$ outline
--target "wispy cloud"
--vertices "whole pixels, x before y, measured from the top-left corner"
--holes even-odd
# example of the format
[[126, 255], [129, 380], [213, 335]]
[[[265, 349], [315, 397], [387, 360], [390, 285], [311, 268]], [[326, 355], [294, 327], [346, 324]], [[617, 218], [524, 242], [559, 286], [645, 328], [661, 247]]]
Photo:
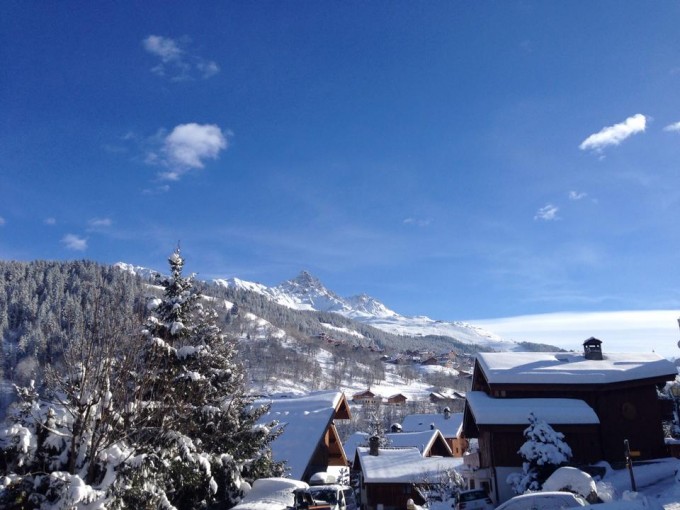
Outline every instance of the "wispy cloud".
[[570, 191], [568, 195], [569, 200], [576, 201], [581, 200], [587, 197], [589, 195], [588, 194], [584, 192]]
[[81, 237], [74, 234], [66, 234], [61, 240], [62, 244], [68, 249], [76, 251], [85, 251], [87, 248], [87, 239]]
[[668, 125], [663, 128], [664, 131], [671, 132], [680, 132], [680, 121], [676, 122]]
[[[501, 336], [506, 340], [529, 341], [552, 344], [562, 348], [580, 351], [582, 343], [588, 337], [595, 336], [604, 341], [609, 350], [619, 352], [655, 351], [664, 356], [677, 357], [677, 310], [655, 310], [643, 311], [637, 310], [606, 312], [566, 312], [469, 321]], [[640, 338], [645, 338], [645, 344], [641, 345]]]
[[560, 219], [557, 215], [559, 208], [552, 204], [548, 204], [543, 207], [539, 209], [534, 217], [534, 220], [552, 221]]
[[151, 152], [147, 154], [146, 163], [164, 166], [168, 169], [159, 176], [165, 180], [178, 181], [187, 171], [203, 168], [206, 160], [218, 158], [220, 152], [228, 147], [227, 137], [230, 133], [224, 133], [217, 125], [189, 123], [176, 126], [168, 135], [162, 137], [161, 146], [158, 152]]
[[647, 117], [641, 114], [637, 114], [628, 118], [623, 122], [611, 126], [605, 127], [598, 132], [587, 137], [578, 147], [582, 150], [592, 150], [598, 152], [602, 151], [606, 147], [612, 145], [618, 145], [626, 139], [635, 134], [645, 131], [646, 127]]
[[150, 70], [155, 74], [173, 81], [184, 81], [198, 78], [207, 79], [217, 74], [221, 70], [216, 62], [202, 58], [189, 50], [190, 39], [186, 37], [176, 39], [155, 35], [150, 35], [142, 41], [143, 48], [149, 53], [159, 58], [160, 62]]
[[101, 229], [109, 227], [113, 224], [112, 220], [109, 218], [93, 218], [88, 221], [88, 226], [90, 230], [94, 230]]
[[6, 223], [6, 222], [5, 218], [0, 216], [0, 226], [4, 226]]
[[53, 217], [49, 217], [44, 219], [44, 224], [47, 225], [51, 226], [56, 225], [57, 222], [55, 218]]
[[411, 225], [421, 227], [425, 227], [430, 225], [432, 220], [428, 218], [426, 219], [422, 219], [409, 217], [409, 218], [404, 219], [403, 222], [406, 225]]

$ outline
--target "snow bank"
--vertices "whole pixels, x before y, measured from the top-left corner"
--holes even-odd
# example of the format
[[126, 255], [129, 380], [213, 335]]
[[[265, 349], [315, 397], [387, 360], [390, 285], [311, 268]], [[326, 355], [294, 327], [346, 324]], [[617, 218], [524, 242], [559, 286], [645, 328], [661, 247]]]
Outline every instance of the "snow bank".
[[561, 491], [565, 490], [580, 494], [583, 498], [588, 498], [591, 493], [597, 493], [596, 485], [592, 477], [587, 473], [573, 467], [560, 467], [547, 479], [543, 485], [542, 491]]

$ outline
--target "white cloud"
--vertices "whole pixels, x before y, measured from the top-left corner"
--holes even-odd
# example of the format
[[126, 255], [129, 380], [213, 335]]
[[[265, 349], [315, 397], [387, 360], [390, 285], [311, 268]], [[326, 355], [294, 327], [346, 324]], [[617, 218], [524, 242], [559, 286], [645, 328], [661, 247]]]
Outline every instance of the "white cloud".
[[663, 128], [664, 131], [673, 132], [680, 132], [680, 121], [673, 123]]
[[552, 204], [548, 204], [543, 207], [539, 209], [534, 217], [534, 220], [540, 220], [549, 221], [558, 220], [557, 212], [560, 211], [558, 207]]
[[83, 251], [87, 249], [87, 239], [78, 236], [74, 234], [68, 234], [63, 237], [61, 241], [67, 249], [78, 251]]
[[163, 62], [169, 62], [181, 59], [184, 52], [180, 49], [176, 42], [172, 39], [154, 35], [149, 35], [143, 42], [144, 48], [150, 53], [160, 57]]
[[197, 78], [202, 78], [206, 79], [218, 73], [220, 69], [217, 63], [192, 53], [186, 49], [190, 41], [185, 37], [179, 40], [156, 35], [150, 35], [141, 42], [146, 51], [160, 59], [160, 63], [150, 70], [159, 76], [168, 78], [174, 81], [182, 81]]
[[636, 114], [626, 119], [624, 122], [603, 128], [602, 130], [587, 137], [578, 147], [582, 150], [592, 150], [598, 152], [611, 145], [618, 145], [627, 138], [635, 134], [645, 131], [647, 119], [643, 114]]
[[577, 201], [585, 198], [589, 195], [588, 194], [584, 192], [570, 191], [568, 195], [569, 200]]
[[112, 220], [109, 218], [93, 218], [88, 221], [88, 226], [95, 229], [98, 228], [103, 228], [108, 227], [112, 225]]
[[47, 225], [55, 225], [56, 223], [56, 219], [52, 217], [49, 217], [44, 220], [44, 224]]
[[593, 335], [603, 341], [603, 352], [648, 352], [653, 350], [662, 356], [673, 357], [680, 357], [680, 351], [677, 346], [678, 330], [677, 318], [680, 314], [677, 310], [650, 310], [646, 311], [634, 310], [635, 311], [553, 313], [483, 320], [473, 320], [467, 321], [499, 335], [506, 340], [527, 341], [550, 344], [561, 348], [582, 351], [582, 342]]
[[221, 151], [227, 148], [228, 144], [227, 137], [217, 125], [189, 123], [176, 126], [163, 140], [162, 157], [154, 153], [150, 153], [147, 157], [147, 163], [156, 163], [160, 160], [169, 169], [160, 176], [167, 180], [178, 180], [187, 170], [204, 168], [205, 160], [216, 159]]
[[407, 225], [414, 225], [420, 227], [425, 227], [431, 224], [431, 219], [421, 219], [409, 217], [403, 220], [403, 223]]
[[0, 226], [4, 226], [6, 223], [6, 222], [5, 218], [0, 216]]

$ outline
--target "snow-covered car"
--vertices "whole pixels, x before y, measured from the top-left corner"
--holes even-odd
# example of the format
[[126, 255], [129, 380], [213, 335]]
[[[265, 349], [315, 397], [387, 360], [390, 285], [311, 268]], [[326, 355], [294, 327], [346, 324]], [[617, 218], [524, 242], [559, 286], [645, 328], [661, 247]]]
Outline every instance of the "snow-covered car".
[[455, 507], [455, 510], [493, 510], [494, 506], [492, 501], [484, 489], [472, 489], [470, 490], [462, 491], [458, 493], [457, 500]]
[[[309, 490], [316, 504], [328, 504], [332, 510], [349, 510], [346, 494], [354, 495], [352, 488], [347, 486], [336, 484], [332, 484], [330, 485], [314, 485], [310, 486]], [[356, 509], [356, 502], [355, 500], [351, 501]]]
[[598, 501], [597, 488], [596, 484], [591, 475], [574, 467], [564, 466], [554, 471], [543, 484], [542, 491], [568, 491], [578, 494], [591, 503]]
[[550, 510], [577, 507], [582, 507], [588, 504], [585, 499], [580, 496], [569, 492], [553, 491], [530, 493], [516, 496], [497, 507], [496, 510]]
[[296, 502], [295, 491], [301, 490], [306, 491], [309, 487], [307, 483], [301, 481], [284, 478], [262, 478], [254, 481], [251, 489], [240, 502], [232, 510], [287, 510], [296, 506]]

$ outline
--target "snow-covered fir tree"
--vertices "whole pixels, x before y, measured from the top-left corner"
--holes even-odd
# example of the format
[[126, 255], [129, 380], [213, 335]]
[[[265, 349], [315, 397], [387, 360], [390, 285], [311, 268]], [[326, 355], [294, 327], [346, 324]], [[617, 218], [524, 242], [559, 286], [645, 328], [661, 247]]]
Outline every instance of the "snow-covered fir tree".
[[546, 422], [538, 418], [531, 412], [529, 418], [530, 425], [524, 432], [525, 442], [518, 451], [524, 460], [521, 473], [514, 473], [508, 476], [507, 483], [512, 485], [514, 493], [521, 494], [528, 491], [539, 491], [546, 479], [559, 467], [568, 463], [572, 456], [571, 449], [565, 441], [565, 435], [556, 431]]
[[19, 402], [10, 410], [6, 425], [0, 428], [0, 508], [15, 509], [44, 508], [144, 508], [191, 509], [218, 506], [225, 509], [237, 502], [241, 481], [280, 474], [283, 467], [271, 461], [269, 445], [274, 438], [270, 427], [255, 424], [267, 409], [256, 408], [245, 390], [241, 366], [234, 361], [234, 343], [225, 338], [215, 323], [215, 312], [194, 287], [192, 278], [182, 277], [183, 261], [178, 249], [170, 258], [171, 275], [158, 281], [164, 291], [163, 298], [152, 298], [144, 328], [130, 302], [122, 315], [119, 289], [93, 284], [91, 310], [70, 321], [71, 338], [61, 360], [46, 371], [44, 384], [38, 389], [32, 384], [17, 388]]
[[284, 468], [271, 460], [269, 445], [275, 438], [270, 426], [257, 425], [257, 421], [268, 409], [253, 407], [253, 399], [246, 392], [241, 364], [234, 362], [235, 344], [224, 336], [216, 324], [217, 314], [193, 284], [193, 277], [182, 276], [184, 261], [178, 248], [169, 258], [170, 276], [156, 278], [164, 290], [163, 298], [150, 300], [151, 313], [143, 332], [145, 340], [144, 363], [146, 369], [144, 385], [139, 387], [145, 407], [138, 413], [140, 418], [134, 439], [140, 462], [126, 465], [116, 485], [126, 508], [141, 508], [146, 505], [183, 509], [205, 508], [216, 503], [228, 508], [238, 501], [241, 483], [261, 477], [280, 475]]

